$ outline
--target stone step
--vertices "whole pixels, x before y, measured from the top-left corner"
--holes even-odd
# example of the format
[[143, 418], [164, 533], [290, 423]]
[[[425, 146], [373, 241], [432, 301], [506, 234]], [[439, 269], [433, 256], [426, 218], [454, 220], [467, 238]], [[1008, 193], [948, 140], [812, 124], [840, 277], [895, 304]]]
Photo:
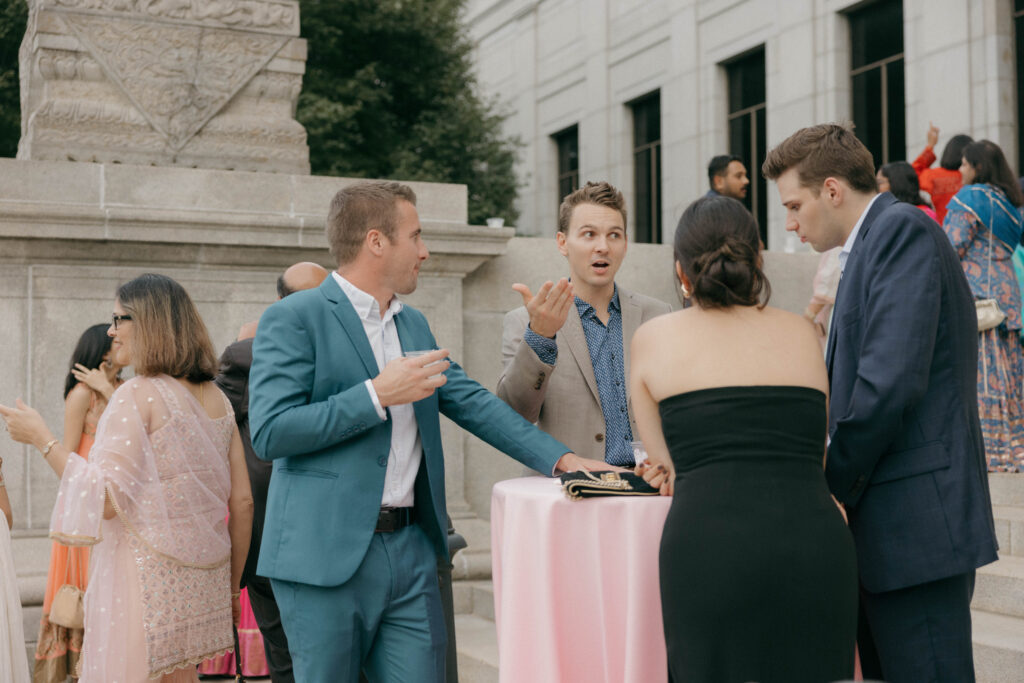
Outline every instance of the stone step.
[[1020, 683], [1024, 678], [1024, 619], [972, 609], [972, 619], [975, 666], [977, 683]]
[[972, 602], [973, 609], [1024, 619], [1024, 557], [1003, 556], [1000, 560], [977, 570], [974, 596]]
[[453, 586], [454, 610], [456, 614], [465, 614], [477, 616], [494, 622], [494, 600], [493, 585], [491, 581], [455, 581]]
[[1024, 507], [1007, 505], [993, 505], [993, 513], [997, 538], [1000, 548], [1000, 555], [1004, 557], [1008, 555], [1024, 557]]
[[498, 660], [498, 649], [495, 622], [470, 614], [455, 614], [459, 679], [460, 683], [497, 683], [499, 679]]
[[992, 506], [1011, 506], [1024, 507], [1024, 476], [1020, 473], [988, 473]]

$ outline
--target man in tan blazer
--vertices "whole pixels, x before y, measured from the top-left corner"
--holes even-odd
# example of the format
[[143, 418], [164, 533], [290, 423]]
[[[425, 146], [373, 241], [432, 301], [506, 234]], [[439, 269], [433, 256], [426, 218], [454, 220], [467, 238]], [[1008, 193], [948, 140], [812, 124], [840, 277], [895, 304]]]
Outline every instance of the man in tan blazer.
[[509, 312], [504, 319], [503, 348], [504, 368], [495, 393], [523, 416], [584, 457], [602, 460], [616, 466], [630, 467], [634, 464], [631, 443], [637, 432], [628, 397], [629, 348], [632, 335], [642, 322], [671, 310], [668, 304], [618, 287], [614, 279], [627, 251], [625, 202], [621, 193], [607, 182], [589, 183], [566, 197], [560, 207], [557, 247], [569, 264], [570, 278], [544, 284], [535, 296], [525, 284], [512, 285], [523, 296], [524, 306]]

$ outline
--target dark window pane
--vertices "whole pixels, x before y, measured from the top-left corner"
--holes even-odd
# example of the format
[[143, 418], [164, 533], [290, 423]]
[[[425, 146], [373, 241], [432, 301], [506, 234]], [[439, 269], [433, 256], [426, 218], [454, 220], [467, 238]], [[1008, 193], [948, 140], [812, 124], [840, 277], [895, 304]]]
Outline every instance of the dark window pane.
[[729, 85], [729, 101], [728, 108], [730, 114], [744, 109], [762, 104], [766, 101], [765, 90], [765, 56], [764, 49], [762, 48], [750, 54], [726, 65], [727, 76]]
[[848, 14], [852, 49], [851, 66], [855, 69], [903, 52], [902, 0], [881, 0]]
[[906, 159], [905, 126], [904, 85], [904, 63], [901, 59], [886, 64], [886, 95], [887, 135], [886, 156], [881, 163]]
[[882, 139], [883, 134], [881, 96], [881, 70], [873, 69], [852, 77], [853, 113], [853, 119], [856, 135], [871, 152], [876, 166], [879, 166], [883, 158]]
[[557, 149], [558, 189], [558, 205], [560, 206], [563, 198], [578, 188], [579, 174], [578, 126], [573, 126], [551, 136], [556, 144]]
[[640, 242], [661, 242], [661, 172], [660, 149], [660, 93], [656, 92], [631, 103], [633, 117], [634, 189], [636, 199], [635, 218], [635, 241]]
[[1015, 0], [1015, 13], [1024, 13], [1024, 0]]
[[767, 183], [761, 172], [761, 166], [766, 156], [766, 108], [760, 108], [754, 113], [755, 119], [756, 140], [755, 147], [756, 153], [755, 162], [749, 171], [751, 177], [752, 203], [755, 208], [754, 215], [758, 222], [761, 239], [766, 248], [769, 248], [767, 232], [767, 206], [768, 202]]
[[637, 101], [632, 105], [634, 124], [634, 145], [638, 146], [651, 143], [660, 140], [660, 92]]
[[650, 243], [652, 239], [652, 209], [650, 201], [651, 190], [653, 185], [653, 180], [650, 173], [652, 156], [650, 147], [634, 153], [636, 208], [635, 212], [636, 230], [635, 241], [639, 243]]

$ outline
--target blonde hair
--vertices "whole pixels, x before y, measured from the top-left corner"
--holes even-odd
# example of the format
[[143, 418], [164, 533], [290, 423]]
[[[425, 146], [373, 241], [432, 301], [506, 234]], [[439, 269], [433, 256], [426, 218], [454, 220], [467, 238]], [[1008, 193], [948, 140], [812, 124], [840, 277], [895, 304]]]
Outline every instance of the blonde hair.
[[164, 374], [198, 383], [212, 380], [216, 374], [217, 360], [206, 326], [185, 289], [173, 279], [163, 275], [147, 273], [121, 285], [115, 294], [121, 306], [131, 317], [131, 323], [134, 327], [132, 338], [132, 363], [137, 374], [145, 376]]
[[401, 199], [415, 206], [417, 197], [411, 188], [401, 183], [390, 181], [371, 181], [357, 183], [343, 188], [337, 192], [331, 202], [326, 223], [326, 236], [330, 251], [339, 266], [349, 263], [356, 258], [369, 231], [378, 229], [390, 242], [394, 242], [398, 219], [397, 201]]

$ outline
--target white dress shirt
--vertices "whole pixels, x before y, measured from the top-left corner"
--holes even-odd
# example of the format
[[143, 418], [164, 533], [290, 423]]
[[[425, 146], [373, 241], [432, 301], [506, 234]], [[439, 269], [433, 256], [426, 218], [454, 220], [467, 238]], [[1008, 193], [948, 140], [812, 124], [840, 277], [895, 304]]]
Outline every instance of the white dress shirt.
[[[392, 422], [391, 445], [386, 470], [384, 488], [381, 503], [382, 507], [411, 507], [414, 502], [414, 483], [422, 458], [422, 445], [412, 404], [401, 404], [389, 406], [388, 412], [382, 407], [371, 380], [366, 380], [366, 387], [380, 418], [386, 421], [389, 411]], [[403, 357], [394, 317], [404, 306], [396, 297], [392, 298], [388, 309], [381, 315], [379, 304], [373, 296], [361, 290], [334, 271], [332, 275], [350, 301], [361, 321], [380, 371], [392, 359]]]

